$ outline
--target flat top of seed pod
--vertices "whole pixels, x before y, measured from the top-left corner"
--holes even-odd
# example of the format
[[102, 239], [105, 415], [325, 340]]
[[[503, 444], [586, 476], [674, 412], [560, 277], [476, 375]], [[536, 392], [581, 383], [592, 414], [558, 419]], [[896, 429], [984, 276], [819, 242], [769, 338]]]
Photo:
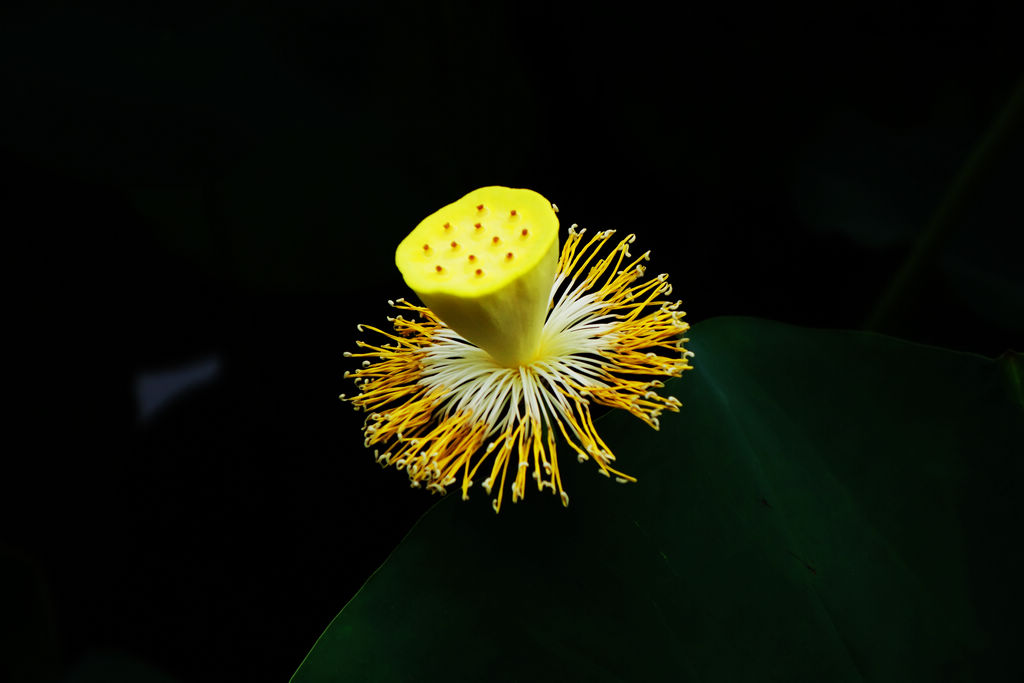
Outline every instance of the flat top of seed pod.
[[533, 190], [491, 186], [475, 190], [427, 217], [401, 242], [396, 251], [396, 264], [409, 287], [418, 293], [440, 293], [469, 298], [490, 294], [535, 268], [557, 240], [559, 223], [551, 202]]

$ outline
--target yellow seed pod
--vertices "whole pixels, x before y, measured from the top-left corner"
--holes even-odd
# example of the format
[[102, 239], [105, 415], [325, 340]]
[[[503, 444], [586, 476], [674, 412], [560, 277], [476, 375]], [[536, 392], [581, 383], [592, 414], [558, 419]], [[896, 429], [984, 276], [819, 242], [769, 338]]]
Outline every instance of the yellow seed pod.
[[396, 250], [396, 264], [406, 283], [435, 314], [464, 338], [488, 352], [499, 364], [511, 367], [531, 362], [536, 357], [558, 260], [558, 219], [550, 202], [532, 190], [492, 186], [478, 189], [428, 216], [401, 243]]

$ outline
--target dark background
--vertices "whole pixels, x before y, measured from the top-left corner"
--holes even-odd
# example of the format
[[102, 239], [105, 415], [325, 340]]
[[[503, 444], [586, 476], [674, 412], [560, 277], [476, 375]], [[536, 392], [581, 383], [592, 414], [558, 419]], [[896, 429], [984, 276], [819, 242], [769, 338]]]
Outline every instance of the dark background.
[[[669, 271], [693, 322], [719, 315], [752, 315], [812, 326], [874, 329], [927, 343], [994, 356], [1024, 339], [1021, 268], [1021, 167], [1019, 27], [989, 5], [870, 3], [832, 10], [684, 7], [674, 16], [643, 3], [535, 9], [517, 2], [268, 3], [228, 6], [203, 3], [16, 5], [0, 14], [0, 149], [6, 246], [11, 435], [3, 473], [4, 642], [13, 673], [29, 681], [80, 675], [94, 653], [118, 652], [181, 681], [286, 680], [333, 617], [433, 500], [396, 473], [380, 471], [362, 445], [359, 416], [338, 401], [357, 322], [383, 323], [387, 299], [408, 295], [392, 263], [394, 246], [421, 218], [476, 187], [493, 184], [534, 188], [559, 205], [563, 223], [638, 233], [637, 249], [653, 249], [653, 272]], [[150, 388], [159, 372], [203, 376], [178, 392]], [[916, 247], [921, 256], [907, 287], [889, 287]], [[878, 309], [888, 291], [894, 306]]]

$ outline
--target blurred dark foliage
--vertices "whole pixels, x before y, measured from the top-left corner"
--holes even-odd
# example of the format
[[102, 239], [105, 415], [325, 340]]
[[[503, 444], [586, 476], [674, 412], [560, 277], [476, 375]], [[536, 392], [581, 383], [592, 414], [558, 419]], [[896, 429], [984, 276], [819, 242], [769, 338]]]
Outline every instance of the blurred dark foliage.
[[[668, 271], [693, 320], [740, 313], [811, 326], [860, 328], [969, 156], [1011, 96], [1022, 74], [1017, 27], [992, 4], [949, 2], [919, 11], [909, 4], [869, 3], [825, 10], [688, 6], [669, 17], [653, 5], [534, 7], [516, 2], [399, 3], [126, 3], [8, 4], [0, 16], [0, 169], [7, 194], [2, 221], [6, 244], [14, 435], [5, 455], [3, 544], [18, 560], [6, 593], [39, 596], [6, 613], [33, 625], [13, 651], [29, 681], [65, 676], [93, 652], [125, 652], [183, 681], [285, 680], [319, 634], [432, 500], [393, 472], [381, 472], [361, 445], [360, 417], [338, 401], [357, 322], [383, 322], [387, 299], [408, 294], [391, 262], [394, 246], [423, 216], [476, 187], [491, 184], [531, 187], [558, 203], [564, 223], [638, 233], [637, 249], [653, 249], [653, 272]], [[1019, 128], [1001, 143], [984, 188], [1010, 188], [974, 195], [949, 247], [923, 269], [914, 290], [882, 332], [992, 356], [1020, 342], [1020, 226], [1021, 149]], [[218, 359], [218, 375], [142, 421], [133, 389], [140, 374], [176, 367], [206, 356]]]

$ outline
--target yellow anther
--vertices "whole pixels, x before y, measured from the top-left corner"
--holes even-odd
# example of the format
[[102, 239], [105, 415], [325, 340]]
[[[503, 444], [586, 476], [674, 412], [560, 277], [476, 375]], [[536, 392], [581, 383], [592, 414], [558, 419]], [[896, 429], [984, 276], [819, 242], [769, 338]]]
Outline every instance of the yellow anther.
[[[484, 188], [435, 213], [420, 225], [400, 247], [395, 259], [407, 283], [424, 299], [425, 307], [399, 299], [387, 302], [405, 314], [386, 317], [394, 332], [359, 325], [382, 336], [377, 342], [357, 341], [358, 351], [344, 356], [361, 360], [361, 367], [344, 375], [354, 380], [359, 395], [343, 398], [367, 413], [363, 439], [379, 464], [407, 471], [411, 485], [444, 495], [448, 486], [458, 485], [464, 499], [476, 479], [493, 498], [496, 512], [506, 500], [522, 501], [530, 478], [568, 504], [556, 456], [556, 434], [582, 462], [592, 460], [600, 474], [623, 484], [636, 479], [614, 468], [615, 457], [596, 431], [590, 405], [624, 409], [657, 431], [662, 414], [681, 410], [678, 399], [657, 393], [666, 383], [651, 377], [677, 377], [691, 368], [680, 304], [659, 298], [669, 285], [663, 278], [639, 280], [647, 254], [632, 258], [628, 248], [632, 236], [606, 246], [611, 230], [584, 237], [584, 231], [570, 228], [563, 251], [557, 256], [557, 218], [542, 196], [523, 190]], [[486, 202], [495, 224], [479, 235], [472, 230], [474, 208]], [[473, 247], [473, 253], [442, 249], [454, 238]], [[515, 244], [486, 248], [496, 233]], [[453, 230], [442, 240], [436, 229], [448, 220]], [[516, 205], [516, 225], [497, 218], [510, 215]], [[531, 331], [543, 330], [531, 348]], [[436, 239], [439, 248], [423, 255]], [[557, 259], [548, 271], [549, 253]], [[548, 309], [550, 326], [542, 327]], [[467, 341], [481, 348], [467, 350]]]

